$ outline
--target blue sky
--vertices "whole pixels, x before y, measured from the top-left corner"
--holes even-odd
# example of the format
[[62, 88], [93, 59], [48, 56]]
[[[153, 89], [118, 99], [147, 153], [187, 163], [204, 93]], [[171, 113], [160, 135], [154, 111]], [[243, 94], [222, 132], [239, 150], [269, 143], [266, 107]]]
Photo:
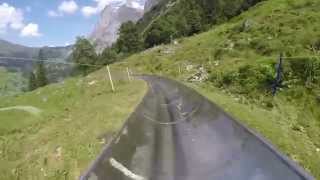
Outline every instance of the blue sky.
[[76, 37], [82, 35], [88, 35], [93, 29], [98, 19], [99, 14], [103, 7], [114, 0], [0, 0], [0, 39], [4, 39], [16, 43], [29, 46], [62, 46], [68, 44], [73, 43]]

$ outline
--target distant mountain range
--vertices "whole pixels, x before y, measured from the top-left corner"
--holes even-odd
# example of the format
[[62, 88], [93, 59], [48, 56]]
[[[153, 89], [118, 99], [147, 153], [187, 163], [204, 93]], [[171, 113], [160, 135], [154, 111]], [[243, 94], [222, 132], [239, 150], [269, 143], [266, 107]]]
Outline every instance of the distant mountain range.
[[66, 60], [70, 54], [72, 50], [72, 46], [60, 47], [41, 47], [43, 48], [36, 47], [29, 47], [12, 43], [7, 41], [3, 40], [0, 39], [0, 66], [3, 66], [9, 68], [22, 68], [25, 70], [27, 70], [31, 68], [33, 63], [31, 61], [27, 61], [27, 59], [36, 59], [38, 58], [39, 50], [43, 49], [44, 55], [46, 59], [55, 59], [61, 61]]
[[36, 57], [39, 50], [39, 48], [36, 48], [28, 47], [16, 44], [3, 40], [0, 39], [0, 56], [3, 57], [14, 57], [27, 58], [31, 58]]

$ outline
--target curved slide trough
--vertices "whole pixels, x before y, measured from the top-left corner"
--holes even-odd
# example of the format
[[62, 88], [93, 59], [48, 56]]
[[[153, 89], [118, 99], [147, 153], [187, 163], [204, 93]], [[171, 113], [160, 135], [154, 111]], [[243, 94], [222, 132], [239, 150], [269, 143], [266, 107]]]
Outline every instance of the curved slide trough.
[[79, 178], [83, 180], [308, 180], [315, 179], [277, 150], [262, 137], [235, 120], [216, 105], [197, 93], [193, 90], [173, 80], [152, 76], [141, 77], [149, 84], [149, 90], [143, 101], [129, 118], [117, 137], [108, 145], [85, 173]]

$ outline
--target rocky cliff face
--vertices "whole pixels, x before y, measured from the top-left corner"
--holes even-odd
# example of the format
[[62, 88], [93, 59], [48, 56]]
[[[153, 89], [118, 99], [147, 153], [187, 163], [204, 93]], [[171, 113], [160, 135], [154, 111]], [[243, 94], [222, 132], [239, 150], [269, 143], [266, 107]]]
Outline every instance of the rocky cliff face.
[[146, 11], [151, 9], [159, 0], [113, 0], [113, 2], [106, 6], [104, 10], [101, 13], [100, 18], [95, 28], [89, 37], [95, 44], [97, 51], [102, 51], [106, 47], [111, 46], [115, 42], [118, 37], [118, 31], [122, 23], [129, 21], [135, 22], [141, 18]]
[[148, 0], [145, 2], [144, 11], [145, 12], [149, 12], [147, 11], [151, 10], [152, 7], [156, 5], [161, 1], [159, 0]]
[[126, 2], [120, 1], [116, 1], [106, 6], [104, 10], [101, 13], [99, 21], [96, 26], [94, 30], [90, 36], [90, 38], [96, 45], [97, 51], [101, 51], [104, 48], [112, 45], [116, 40], [118, 36], [118, 31], [122, 23], [129, 21], [133, 21], [135, 22], [143, 16], [143, 12], [144, 2], [141, 7], [141, 2], [137, 1], [127, 0]]

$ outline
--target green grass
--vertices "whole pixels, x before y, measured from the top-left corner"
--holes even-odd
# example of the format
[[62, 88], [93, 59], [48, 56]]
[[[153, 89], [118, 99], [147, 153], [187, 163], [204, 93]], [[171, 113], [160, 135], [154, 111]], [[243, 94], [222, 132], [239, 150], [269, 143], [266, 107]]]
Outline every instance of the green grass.
[[62, 83], [50, 85], [33, 91], [15, 96], [0, 97], [0, 108], [16, 106], [32, 106], [41, 110], [41, 114], [37, 115], [31, 114], [26, 111], [16, 110], [0, 111], [0, 179], [24, 179], [28, 180], [45, 179], [77, 179], [81, 173], [88, 167], [91, 161], [95, 159], [102, 148], [111, 138], [114, 133], [118, 131], [126, 119], [143, 97], [147, 89], [144, 82], [138, 80], [130, 83], [123, 80], [119, 80], [115, 81], [116, 93], [111, 92], [110, 84], [106, 80], [106, 74], [105, 69], [95, 72], [84, 78], [75, 78], [67, 79]]
[[0, 96], [5, 96], [18, 94], [22, 92], [27, 88], [27, 81], [23, 76], [21, 73], [16, 73], [7, 71], [4, 67], [0, 67]]
[[[320, 179], [320, 123], [320, 98], [319, 70], [313, 69], [319, 81], [314, 81], [311, 86], [304, 81], [305, 63], [297, 66], [297, 62], [305, 62], [301, 57], [320, 56], [320, 10], [320, 0], [268, 0], [258, 4], [247, 11], [223, 24], [212, 27], [210, 31], [188, 38], [178, 39], [179, 44], [162, 45], [131, 56], [125, 60], [126, 66], [130, 66], [138, 72], [163, 75], [185, 82], [191, 75], [197, 71], [197, 67], [202, 66], [208, 71], [210, 79], [202, 83], [191, 85], [197, 90], [218, 104], [253, 129], [259, 132], [268, 139], [283, 152], [293, 159], [310, 172], [318, 179]], [[254, 75], [274, 75], [274, 66], [281, 52], [292, 59], [285, 59], [286, 83], [288, 87], [282, 89], [275, 98], [266, 93], [267, 89], [259, 85], [261, 78]], [[226, 85], [220, 78], [214, 79], [215, 75], [223, 77], [231, 76], [232, 84]], [[314, 60], [319, 63], [319, 57]], [[298, 68], [298, 72], [291, 68]], [[123, 63], [115, 66], [123, 66]]]
[[[319, 104], [314, 104], [313, 108], [309, 107], [308, 104], [299, 104], [302, 102], [288, 102], [283, 95], [276, 96], [273, 100], [274, 107], [269, 109], [263, 107], [258, 104], [250, 102], [246, 97], [229, 93], [221, 89], [203, 84], [188, 84], [193, 88], [206, 97], [217, 104], [229, 113], [251, 128], [257, 131], [270, 141], [279, 149], [307, 170], [313, 174], [316, 178], [320, 177], [319, 171], [320, 165], [320, 154], [319, 150], [320, 146], [319, 125], [317, 121], [317, 117], [313, 114], [309, 112], [312, 109], [316, 110]], [[309, 128], [305, 128], [306, 126], [300, 123], [307, 123]]]

